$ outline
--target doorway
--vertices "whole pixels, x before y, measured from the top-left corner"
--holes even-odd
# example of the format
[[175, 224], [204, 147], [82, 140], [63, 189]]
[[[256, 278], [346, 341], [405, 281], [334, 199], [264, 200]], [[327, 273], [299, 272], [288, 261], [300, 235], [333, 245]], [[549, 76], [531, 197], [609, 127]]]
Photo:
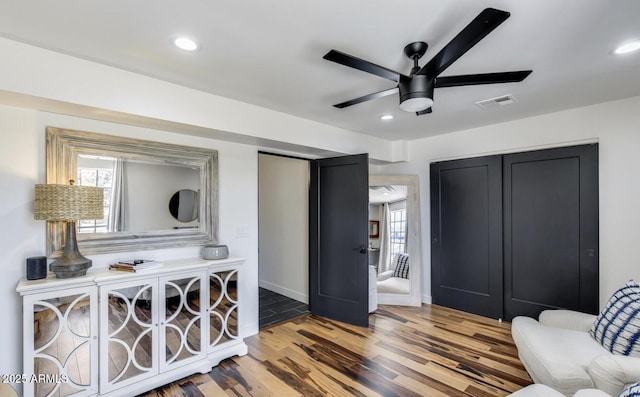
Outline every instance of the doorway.
[[259, 154], [259, 286], [295, 300], [309, 304], [309, 311], [315, 314], [354, 324], [364, 325], [368, 322], [367, 299], [368, 292], [367, 237], [367, 206], [368, 154], [363, 154], [311, 160], [264, 153]]
[[266, 326], [293, 318], [308, 312], [309, 293], [308, 286], [308, 271], [309, 267], [308, 240], [309, 160], [266, 153], [259, 153], [258, 171], [259, 217], [259, 323], [260, 327]]

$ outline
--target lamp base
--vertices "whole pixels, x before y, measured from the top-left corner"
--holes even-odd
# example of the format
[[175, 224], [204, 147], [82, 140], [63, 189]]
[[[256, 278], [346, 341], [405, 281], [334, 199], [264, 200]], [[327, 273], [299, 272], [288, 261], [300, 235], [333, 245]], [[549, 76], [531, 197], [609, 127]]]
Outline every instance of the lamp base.
[[74, 262], [70, 262], [66, 260], [67, 258], [62, 257], [55, 261], [51, 263], [49, 268], [51, 272], [55, 274], [57, 278], [61, 279], [66, 278], [72, 278], [76, 277], [85, 276], [88, 270], [92, 265], [92, 261], [82, 256], [79, 256], [85, 260], [83, 261], [79, 260]]
[[87, 270], [92, 266], [92, 261], [80, 254], [77, 246], [75, 222], [69, 221], [66, 225], [66, 240], [64, 250], [62, 256], [50, 264], [49, 268], [51, 272], [55, 273], [57, 279], [78, 277], [86, 275]]

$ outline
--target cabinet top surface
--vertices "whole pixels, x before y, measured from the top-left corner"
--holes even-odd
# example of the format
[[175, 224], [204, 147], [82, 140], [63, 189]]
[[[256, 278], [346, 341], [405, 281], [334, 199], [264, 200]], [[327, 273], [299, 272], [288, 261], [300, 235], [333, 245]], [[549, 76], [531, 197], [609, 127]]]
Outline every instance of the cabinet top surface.
[[206, 260], [199, 258], [195, 258], [161, 261], [164, 264], [160, 267], [137, 272], [131, 272], [110, 270], [105, 268], [93, 269], [89, 269], [86, 276], [64, 279], [57, 279], [52, 273], [46, 279], [32, 280], [22, 279], [17, 286], [16, 291], [23, 295], [38, 292], [42, 290], [53, 289], [65, 289], [71, 287], [79, 287], [112, 282], [131, 280], [138, 278], [153, 277], [180, 272], [210, 268], [214, 269], [220, 267], [231, 264], [238, 265], [244, 263], [244, 258], [236, 258], [238, 257], [219, 260]]

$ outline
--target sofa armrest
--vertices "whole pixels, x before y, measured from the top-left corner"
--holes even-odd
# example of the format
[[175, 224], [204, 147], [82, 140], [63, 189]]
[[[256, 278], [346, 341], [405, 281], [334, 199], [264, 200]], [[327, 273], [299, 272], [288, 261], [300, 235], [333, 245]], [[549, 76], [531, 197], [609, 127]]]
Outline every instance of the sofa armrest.
[[553, 327], [588, 332], [595, 321], [596, 316], [594, 315], [588, 314], [570, 310], [544, 310], [539, 317], [539, 322], [544, 325]]
[[587, 369], [588, 374], [592, 379], [596, 388], [604, 391], [614, 396], [618, 396], [626, 386], [640, 381], [640, 358], [627, 356], [617, 355], [612, 353], [597, 356], [592, 360]]
[[528, 386], [513, 393], [508, 395], [507, 397], [565, 397], [563, 394], [555, 390], [548, 386], [541, 384], [532, 384]]
[[[564, 397], [564, 395], [548, 386], [541, 384], [532, 384], [511, 394], [507, 397]], [[574, 394], [573, 397], [611, 397], [610, 395], [601, 390], [593, 389], [581, 389]]]
[[582, 389], [578, 391], [574, 395], [573, 397], [611, 397], [611, 395], [601, 390], [597, 389]]
[[390, 278], [394, 272], [394, 270], [386, 270], [388, 271], [381, 272], [377, 277], [377, 281], [382, 281]]

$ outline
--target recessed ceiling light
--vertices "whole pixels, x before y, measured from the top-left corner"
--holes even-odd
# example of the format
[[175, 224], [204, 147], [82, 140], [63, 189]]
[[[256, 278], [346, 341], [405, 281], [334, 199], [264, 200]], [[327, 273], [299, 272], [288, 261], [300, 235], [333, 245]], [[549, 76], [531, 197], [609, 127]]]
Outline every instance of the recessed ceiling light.
[[614, 51], [615, 54], [624, 54], [635, 51], [640, 49], [640, 40], [638, 40], [634, 41], [628, 42], [617, 47]]
[[200, 47], [199, 43], [192, 39], [188, 37], [184, 36], [176, 36], [171, 38], [174, 44], [175, 45], [179, 48], [186, 51], [195, 51], [199, 49]]
[[391, 114], [384, 114], [378, 117], [382, 120], [391, 120], [395, 117]]

